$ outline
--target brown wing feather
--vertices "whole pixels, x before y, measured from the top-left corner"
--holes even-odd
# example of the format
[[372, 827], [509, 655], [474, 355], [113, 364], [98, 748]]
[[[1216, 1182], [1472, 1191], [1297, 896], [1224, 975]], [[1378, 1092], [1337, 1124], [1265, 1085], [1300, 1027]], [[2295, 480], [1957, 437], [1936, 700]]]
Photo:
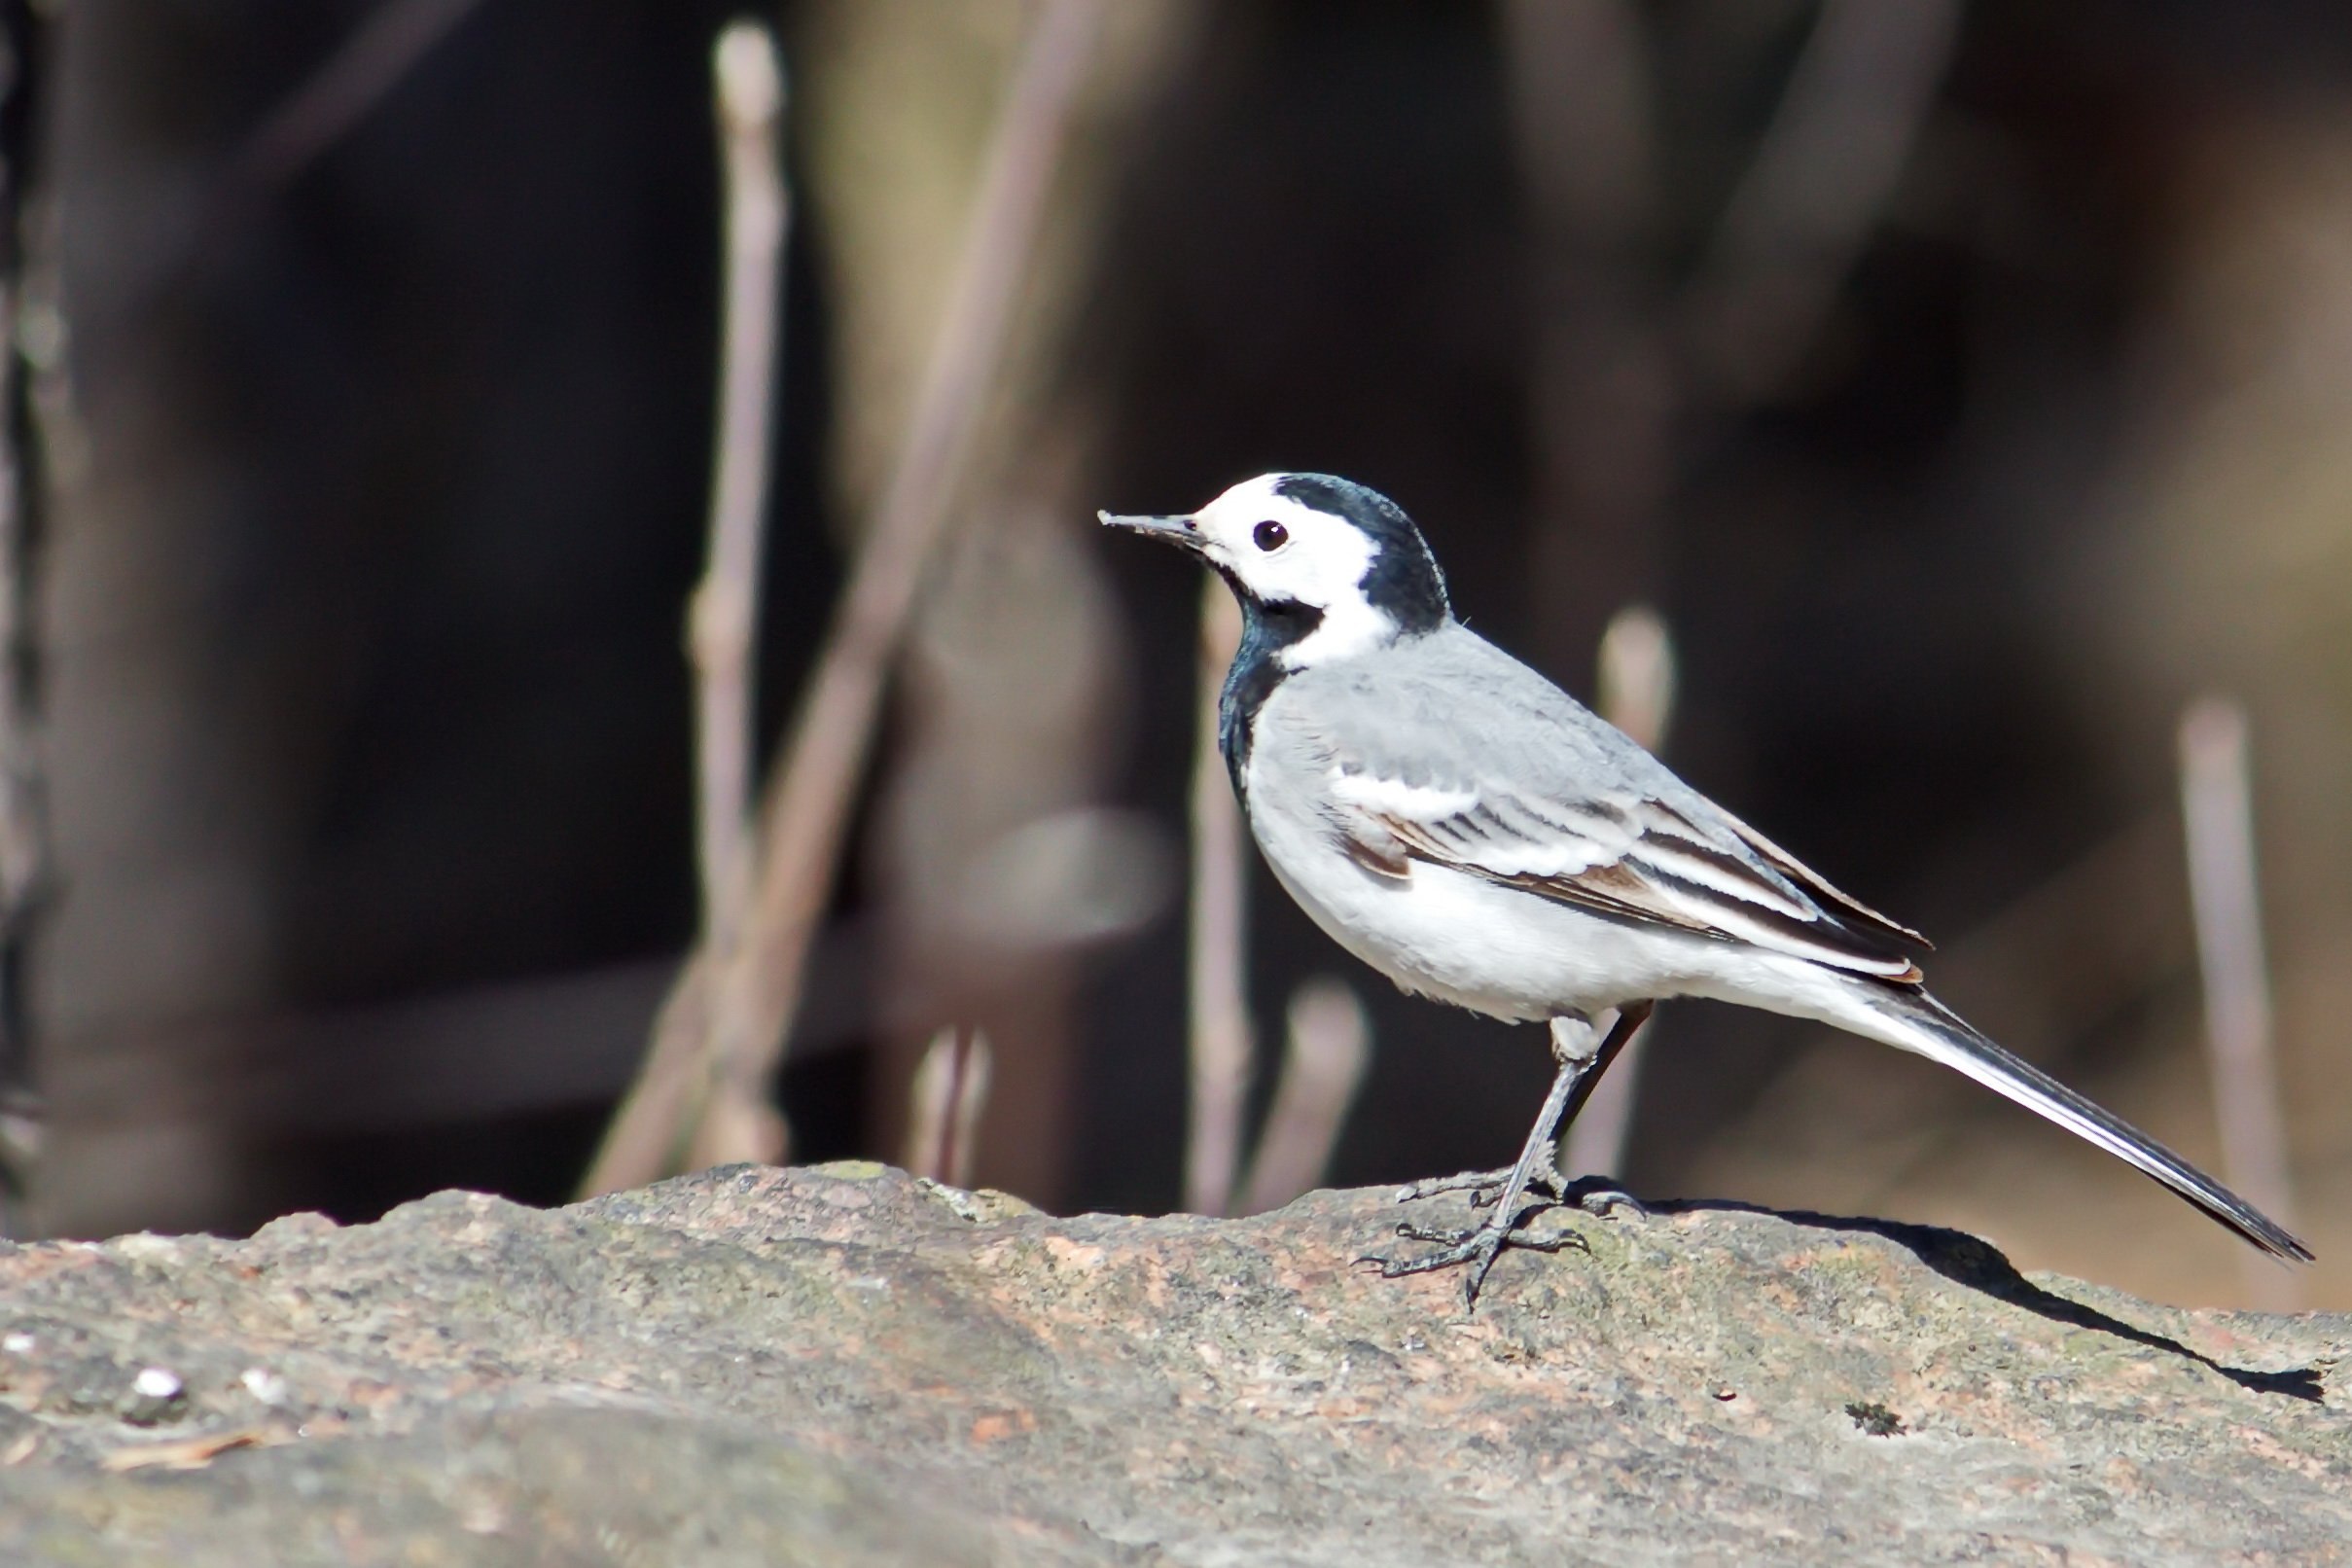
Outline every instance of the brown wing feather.
[[1656, 888], [1617, 860], [1604, 861], [1574, 875], [1498, 874], [1467, 862], [1435, 840], [1426, 825], [1376, 813], [1374, 819], [1414, 856], [1613, 916], [1641, 923], [1665, 925], [1696, 934], [1731, 941], [1728, 935], [1688, 915], [1667, 903]]
[[1868, 934], [1922, 955], [1934, 952], [1934, 944], [1921, 934], [1895, 921], [1841, 891], [1794, 857], [1742, 821], [1725, 812], [1722, 819], [1781, 873], [1817, 900], [1833, 908], [1845, 922]]
[[1385, 879], [1408, 880], [1410, 875], [1409, 856], [1400, 847], [1393, 844], [1376, 843], [1355, 833], [1341, 833], [1341, 846], [1351, 859], [1367, 871]]
[[[1366, 812], [1363, 819], [1408, 857], [1443, 865], [1630, 923], [1665, 926], [1714, 940], [1735, 942], [1753, 940], [1693, 915], [1673, 902], [1669, 892], [1651, 875], [1613, 857], [1570, 875], [1501, 873], [1482, 867], [1446, 842], [1446, 825], [1419, 821], [1384, 812]], [[1893, 973], [1879, 966], [1897, 958], [1883, 948], [1886, 941], [1923, 947], [1924, 940], [1845, 898], [1782, 852], [1759, 847], [1775, 868], [1795, 867], [1790, 879], [1808, 894], [1817, 886], [1840, 909], [1856, 909], [1871, 924], [1835, 914], [1800, 919], [1761, 905], [1743, 905], [1740, 912], [1749, 921], [1812, 949], [1818, 961], [1848, 964], [1893, 985], [1917, 984], [1923, 977], [1914, 963]], [[1687, 821], [1660, 807], [1665, 826]], [[1381, 866], [1369, 868], [1393, 875], [1385, 855]], [[1698, 845], [1677, 845], [1685, 854]]]

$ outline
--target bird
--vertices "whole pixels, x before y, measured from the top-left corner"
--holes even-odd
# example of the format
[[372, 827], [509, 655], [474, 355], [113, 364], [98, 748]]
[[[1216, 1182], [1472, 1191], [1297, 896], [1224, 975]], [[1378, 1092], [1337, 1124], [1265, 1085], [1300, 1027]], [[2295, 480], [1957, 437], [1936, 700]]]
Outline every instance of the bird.
[[1466, 1229], [1399, 1224], [1397, 1234], [1431, 1246], [1419, 1255], [1366, 1258], [1390, 1278], [1462, 1266], [1468, 1311], [1504, 1248], [1585, 1246], [1574, 1229], [1536, 1231], [1527, 1221], [1568, 1202], [1599, 1212], [1631, 1199], [1562, 1179], [1553, 1139], [1659, 1000], [1705, 997], [1829, 1024], [1950, 1067], [2126, 1161], [2268, 1255], [2300, 1263], [2313, 1257], [2303, 1242], [2198, 1168], [1979, 1032], [1924, 988], [1925, 938], [1853, 898], [1673, 773], [1651, 753], [1454, 616], [1442, 569], [1419, 528], [1397, 504], [1366, 485], [1322, 473], [1269, 473], [1234, 484], [1190, 515], [1097, 515], [1102, 524], [1180, 547], [1221, 576], [1238, 601], [1244, 628], [1219, 696], [1219, 746], [1254, 839], [1276, 880], [1329, 937], [1403, 989], [1506, 1022], [1547, 1024], [1556, 1074], [1515, 1165], [1412, 1184], [1400, 1201], [1465, 1190], [1485, 1220]]

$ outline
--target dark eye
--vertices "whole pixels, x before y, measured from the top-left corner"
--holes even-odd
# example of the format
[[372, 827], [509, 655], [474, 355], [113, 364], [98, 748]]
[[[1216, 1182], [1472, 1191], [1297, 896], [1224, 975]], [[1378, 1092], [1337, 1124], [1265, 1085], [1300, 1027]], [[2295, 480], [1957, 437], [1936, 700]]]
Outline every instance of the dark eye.
[[1255, 544], [1262, 552], [1271, 552], [1286, 544], [1288, 537], [1287, 529], [1278, 521], [1265, 520], [1256, 525], [1253, 536]]

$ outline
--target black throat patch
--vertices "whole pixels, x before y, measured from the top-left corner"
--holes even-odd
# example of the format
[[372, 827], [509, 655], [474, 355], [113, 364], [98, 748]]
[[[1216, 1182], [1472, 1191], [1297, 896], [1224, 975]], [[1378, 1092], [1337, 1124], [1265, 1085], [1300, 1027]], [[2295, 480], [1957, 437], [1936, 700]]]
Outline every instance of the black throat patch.
[[1219, 709], [1219, 743], [1237, 795], [1246, 796], [1244, 777], [1250, 750], [1254, 719], [1260, 707], [1289, 672], [1279, 657], [1282, 651], [1308, 637], [1322, 623], [1323, 611], [1298, 602], [1265, 603], [1248, 594], [1230, 574], [1221, 571], [1240, 606], [1243, 618], [1242, 635], [1221, 692]]

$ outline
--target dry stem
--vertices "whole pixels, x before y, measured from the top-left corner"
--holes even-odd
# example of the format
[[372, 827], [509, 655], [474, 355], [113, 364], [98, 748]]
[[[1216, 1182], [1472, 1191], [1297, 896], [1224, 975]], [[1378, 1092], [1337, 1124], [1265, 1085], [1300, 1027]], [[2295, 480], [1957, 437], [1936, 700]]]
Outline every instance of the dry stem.
[[1650, 592], [1657, 548], [1656, 516], [1669, 482], [1669, 433], [1676, 379], [1654, 303], [1659, 205], [1653, 89], [1644, 51], [1642, 12], [1624, 0], [1510, 0], [1503, 10], [1515, 145], [1529, 216], [1533, 322], [1529, 410], [1535, 469], [1531, 499], [1530, 590], [1536, 597], [1537, 661], [1556, 675], [1584, 658], [1597, 627], [1625, 598]]
[[1890, 197], [1948, 64], [1959, 23], [1959, 0], [1825, 0], [1761, 147], [1725, 212], [1686, 305], [1693, 355], [1723, 391], [1746, 400], [1765, 396], [1781, 381], [1818, 331], [1836, 293]]
[[[1635, 605], [1617, 614], [1601, 641], [1597, 686], [1603, 717], [1654, 753], [1662, 749], [1670, 721], [1675, 684], [1675, 661], [1672, 644], [1663, 621], [1648, 607]], [[1597, 1082], [1584, 1107], [1562, 1134], [1559, 1168], [1573, 1175], [1621, 1176], [1646, 1049], [1657, 1028], [1655, 1018], [1625, 1043], [1613, 1069]]]
[[688, 1051], [664, 1052], [659, 1041], [588, 1182], [590, 1192], [634, 1184], [658, 1173], [676, 1131], [660, 1118], [678, 1096], [653, 1080], [659, 1071], [709, 1076], [711, 1115], [691, 1141], [698, 1158], [769, 1160], [781, 1153], [780, 1129], [729, 1110], [762, 1103], [800, 999], [806, 951], [836, 872], [856, 784], [863, 771], [886, 679], [928, 559], [944, 522], [951, 487], [998, 365], [1018, 285], [1025, 273], [1076, 89], [1100, 24], [1102, 0], [1047, 0], [1033, 22], [997, 129], [954, 287], [897, 465], [871, 522], [784, 754], [759, 809], [751, 894], [733, 955], [709, 967], [711, 1030]]
[[1239, 611], [1230, 593], [1215, 576], [1205, 576], [1202, 585], [1194, 766], [1191, 785], [1192, 859], [1189, 998], [1191, 1086], [1185, 1178], [1185, 1204], [1192, 1212], [1218, 1216], [1229, 1212], [1241, 1159], [1241, 1125], [1255, 1050], [1246, 993], [1246, 851], [1241, 819], [1219, 745], [1219, 704], [1223, 677], [1241, 633]]
[[771, 39], [763, 27], [738, 21], [720, 39], [716, 58], [727, 192], [727, 251], [721, 403], [706, 571], [689, 610], [689, 652], [696, 672], [699, 860], [704, 942], [720, 952], [731, 952], [749, 886], [753, 721], [752, 665], [778, 349], [778, 280], [790, 215], [790, 196], [781, 172], [777, 137], [784, 101], [782, 78]]
[[1240, 1212], [1257, 1213], [1278, 1207], [1310, 1189], [1324, 1175], [1370, 1059], [1370, 1030], [1365, 1009], [1351, 987], [1329, 978], [1310, 980], [1295, 991], [1288, 1012], [1288, 1034], [1283, 1068], [1251, 1168]]
[[[753, 785], [753, 695], [751, 675], [778, 344], [778, 282], [790, 210], [777, 146], [785, 89], [772, 39], [763, 26], [741, 21], [727, 28], [714, 51], [714, 81], [726, 193], [726, 247], [720, 404], [705, 572], [689, 609], [687, 648], [695, 675], [698, 865], [702, 897], [700, 941], [659, 1016], [644, 1071], [587, 1177], [589, 1192], [632, 1184], [678, 1159], [681, 1132], [700, 1120], [709, 1091], [702, 1044], [715, 1026], [711, 981], [739, 948], [751, 876], [750, 804]], [[773, 1113], [736, 1105], [720, 1113], [734, 1120]], [[779, 1117], [767, 1134], [782, 1141]]]
[[[2226, 1176], [2246, 1197], [2291, 1229], [2296, 1224], [2273, 1044], [2272, 1019], [2258, 893], [2246, 714], [2236, 703], [2210, 697], [2192, 706], [2180, 721], [2179, 745], [2190, 882], [2204, 986], [2209, 1056]], [[2249, 1252], [2246, 1277], [2249, 1294], [2261, 1306], [2289, 1311], [2299, 1304], [2299, 1283], [2292, 1273]]]
[[970, 1186], [979, 1121], [986, 1102], [993, 1066], [991, 1051], [985, 1034], [950, 1026], [940, 1031], [930, 1043], [911, 1082], [909, 1128], [903, 1161], [909, 1171], [958, 1187]]
[[480, 0], [389, 0], [370, 13], [329, 58], [246, 139], [235, 160], [235, 175], [251, 192], [277, 190], [298, 176], [372, 111], [429, 51], [480, 4]]
[[[1076, 91], [1101, 20], [1101, 0], [1047, 0], [1032, 24], [983, 176], [974, 227], [899, 462], [863, 543], [851, 581], [784, 761], [761, 811], [759, 865], [743, 944], [719, 976], [715, 1076], [718, 1093], [741, 1099], [763, 1097], [798, 1007], [807, 947], [837, 864], [857, 779], [863, 770], [885, 682], [929, 556], [944, 523], [952, 486], [999, 366], [1012, 312], [1037, 235]], [[773, 1159], [781, 1151], [772, 1144], [710, 1137], [698, 1140], [716, 1159]]]

